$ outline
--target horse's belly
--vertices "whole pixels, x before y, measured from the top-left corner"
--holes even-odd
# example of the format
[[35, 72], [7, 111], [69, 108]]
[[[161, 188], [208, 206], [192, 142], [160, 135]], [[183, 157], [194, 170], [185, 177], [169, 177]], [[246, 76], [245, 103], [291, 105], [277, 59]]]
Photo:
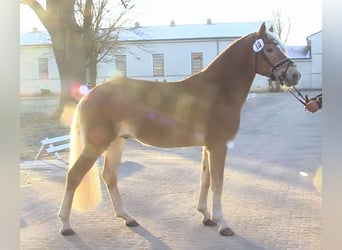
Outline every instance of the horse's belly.
[[155, 135], [156, 136], [147, 136], [143, 135], [135, 138], [135, 139], [143, 144], [150, 145], [150, 146], [166, 148], [184, 147], [201, 146], [205, 145], [204, 138], [204, 136], [192, 136], [182, 137], [168, 136], [164, 136], [164, 135], [159, 137]]
[[136, 126], [138, 125], [133, 126], [128, 124], [123, 124], [120, 129], [119, 134], [120, 137], [136, 139], [137, 140], [144, 144], [150, 145], [152, 146], [168, 148], [169, 147], [180, 147], [197, 146], [201, 146], [205, 144], [205, 136], [202, 129], [189, 129], [176, 127], [154, 126], [156, 125], [144, 126]]

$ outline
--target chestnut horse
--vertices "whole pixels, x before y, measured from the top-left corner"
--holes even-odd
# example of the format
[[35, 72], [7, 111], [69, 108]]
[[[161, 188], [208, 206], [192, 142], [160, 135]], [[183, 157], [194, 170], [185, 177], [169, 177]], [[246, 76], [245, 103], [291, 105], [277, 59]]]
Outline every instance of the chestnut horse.
[[[105, 159], [102, 176], [110, 195], [117, 217], [122, 218], [128, 227], [139, 226], [138, 222], [127, 213], [123, 206], [117, 184], [118, 170], [126, 138], [133, 138], [145, 144], [161, 147], [176, 147], [203, 146], [203, 154], [198, 209], [203, 215], [202, 223], [209, 226], [218, 225], [218, 230], [221, 235], [228, 236], [235, 234], [228, 225], [222, 213], [221, 200], [225, 162], [227, 151], [227, 142], [233, 140], [239, 128], [241, 109], [245, 101], [256, 73], [275, 80], [290, 87], [295, 85], [299, 82], [301, 75], [294, 64], [285, 54], [285, 48], [273, 33], [267, 31], [264, 22], [257, 32], [246, 35], [233, 43], [216, 57], [211, 64], [198, 73], [174, 83], [163, 83], [125, 78], [116, 78], [97, 86], [81, 99], [74, 113], [71, 134], [70, 157], [70, 167], [67, 173], [65, 191], [61, 207], [58, 215], [62, 223], [61, 234], [66, 235], [75, 234], [69, 223], [72, 207], [83, 210], [94, 208], [101, 199], [101, 194], [98, 170], [95, 163], [100, 155], [105, 152]], [[213, 194], [211, 214], [207, 207], [209, 186]]]

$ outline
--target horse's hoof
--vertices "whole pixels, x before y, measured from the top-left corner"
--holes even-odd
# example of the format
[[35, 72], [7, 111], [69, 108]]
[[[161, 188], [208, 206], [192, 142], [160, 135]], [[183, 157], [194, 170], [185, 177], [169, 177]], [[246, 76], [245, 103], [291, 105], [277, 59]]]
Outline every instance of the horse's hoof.
[[203, 223], [205, 226], [216, 226], [217, 224], [217, 223], [210, 219], [206, 219], [208, 220], [204, 220]]
[[72, 230], [74, 229], [69, 228], [67, 229], [61, 230], [61, 233], [63, 236], [67, 236], [75, 234], [76, 233]]
[[139, 223], [137, 221], [133, 220], [134, 221], [126, 222], [126, 226], [129, 227], [134, 227], [139, 226]]
[[222, 236], [233, 236], [235, 233], [228, 227], [226, 228], [224, 228], [219, 231]]

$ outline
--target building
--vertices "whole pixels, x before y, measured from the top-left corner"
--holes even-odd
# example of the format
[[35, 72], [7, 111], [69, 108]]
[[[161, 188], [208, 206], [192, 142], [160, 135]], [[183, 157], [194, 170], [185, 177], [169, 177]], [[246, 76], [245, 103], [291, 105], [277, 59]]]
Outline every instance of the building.
[[[172, 20], [169, 26], [156, 26], [142, 27], [136, 22], [135, 27], [121, 33], [120, 38], [124, 48], [115, 57], [112, 63], [99, 63], [98, 68], [98, 83], [114, 77], [118, 74], [133, 78], [157, 81], [177, 81], [197, 72], [207, 65], [224, 49], [235, 40], [247, 34], [258, 30], [261, 22], [235, 23], [213, 23], [209, 18], [205, 24], [177, 25]], [[21, 78], [20, 91], [22, 95], [38, 94], [45, 90], [58, 93], [60, 89], [59, 75], [52, 50], [49, 34], [44, 31], [33, 30], [32, 32], [22, 33], [20, 39], [21, 64], [20, 69]], [[297, 65], [302, 74], [302, 82], [297, 86], [301, 89], [320, 89], [322, 76], [322, 60], [321, 31], [308, 37], [308, 44], [303, 46], [294, 46], [288, 47], [288, 55]], [[252, 85], [252, 91], [264, 91], [268, 89], [268, 83], [265, 77], [257, 75]], [[273, 22], [269, 21], [265, 23], [269, 28]]]
[[307, 42], [310, 49], [311, 57], [310, 66], [311, 66], [310, 70], [311, 78], [311, 85], [307, 87], [309, 87], [315, 89], [321, 89], [322, 87], [322, 31], [319, 31], [307, 37]]

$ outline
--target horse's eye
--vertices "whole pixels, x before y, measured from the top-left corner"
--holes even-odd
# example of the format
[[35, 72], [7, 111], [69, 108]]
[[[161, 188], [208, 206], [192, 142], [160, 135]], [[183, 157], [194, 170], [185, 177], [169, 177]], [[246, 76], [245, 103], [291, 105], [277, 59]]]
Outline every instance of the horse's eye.
[[273, 48], [267, 48], [266, 51], [270, 53], [271, 52], [273, 52]]

